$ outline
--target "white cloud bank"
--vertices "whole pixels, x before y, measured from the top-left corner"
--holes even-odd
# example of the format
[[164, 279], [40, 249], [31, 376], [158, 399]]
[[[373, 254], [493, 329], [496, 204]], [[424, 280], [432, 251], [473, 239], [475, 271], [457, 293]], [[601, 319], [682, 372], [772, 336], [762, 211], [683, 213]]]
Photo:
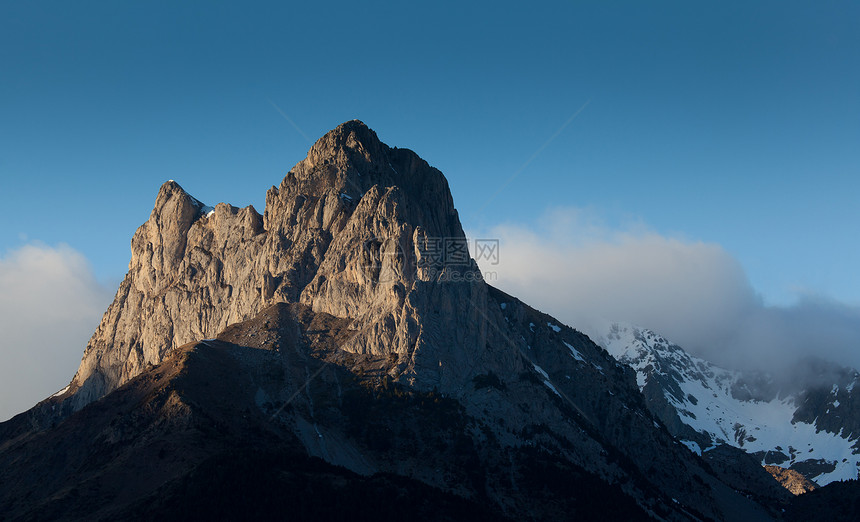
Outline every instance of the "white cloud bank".
[[[513, 225], [500, 226], [475, 236], [500, 238], [499, 265], [491, 265], [479, 260], [484, 270], [498, 273], [498, 280], [491, 283], [592, 336], [603, 334], [609, 321], [624, 321], [653, 329], [691, 351], [721, 364], [735, 366], [770, 365], [810, 354], [860, 368], [860, 309], [820, 297], [805, 297], [792, 307], [766, 307], [752, 288], [740, 264], [718, 245], [667, 238], [641, 227], [629, 227], [621, 232], [608, 228], [579, 209], [560, 209], [548, 214], [536, 228]], [[0, 422], [9, 418], [64, 387], [74, 374], [85, 346], [114, 293], [97, 282], [85, 257], [67, 246], [50, 247], [31, 243], [0, 257]]]
[[99, 284], [84, 256], [67, 246], [50, 247], [42, 244], [29, 244], [8, 252], [0, 258], [0, 422], [25, 410], [62, 388], [70, 381], [79, 363], [85, 347], [113, 296], [113, 291]]
[[767, 307], [752, 287], [741, 265], [719, 245], [668, 238], [638, 226], [619, 231], [610, 229], [579, 209], [558, 209], [547, 214], [536, 227], [504, 224], [479, 235], [500, 239], [499, 264], [495, 266], [479, 259], [482, 270], [497, 273], [498, 279], [490, 283], [594, 337], [604, 334], [610, 321], [626, 322], [650, 328], [692, 352], [726, 366], [775, 368], [805, 355], [814, 355], [860, 369], [860, 309], [821, 297], [804, 297], [791, 307]]

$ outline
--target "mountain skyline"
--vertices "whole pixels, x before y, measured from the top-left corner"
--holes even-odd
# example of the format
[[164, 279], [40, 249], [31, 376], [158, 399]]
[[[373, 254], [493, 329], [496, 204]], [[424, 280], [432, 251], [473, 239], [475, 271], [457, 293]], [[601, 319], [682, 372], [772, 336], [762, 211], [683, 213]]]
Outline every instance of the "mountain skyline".
[[[209, 205], [222, 201], [262, 208], [258, 187], [276, 183], [318, 136], [341, 121], [361, 117], [385, 140], [418, 150], [448, 175], [466, 230], [477, 237], [509, 238], [502, 245], [498, 287], [527, 286], [533, 275], [517, 239], [527, 239], [526, 253], [555, 261], [552, 283], [530, 302], [576, 326], [581, 317], [565, 297], [609, 295], [653, 313], [646, 325], [703, 352], [714, 339], [720, 353], [739, 332], [710, 331], [706, 318], [761, 317], [744, 335], [743, 351], [762, 339], [769, 356], [781, 343], [767, 333], [785, 324], [804, 329], [803, 346], [831, 331], [834, 354], [857, 366], [860, 245], [856, 243], [860, 123], [857, 6], [847, 2], [814, 7], [767, 2], [706, 7], [587, 3], [508, 8], [501, 5], [392, 8], [379, 4], [329, 9], [262, 4], [256, 9], [170, 5], [102, 7], [3, 5], [1, 64], [11, 80], [0, 85], [2, 148], [0, 166], [5, 211], [0, 219], [0, 327], [7, 339], [0, 347], [4, 403], [27, 393], [6, 415], [62, 388], [128, 264], [130, 234], [146, 219], [158, 186], [171, 177]], [[588, 260], [587, 268], [614, 266], [599, 279], [609, 286], [582, 288], [578, 260]], [[683, 267], [697, 267], [686, 279], [658, 256], [652, 264], [610, 261], [643, 259], [651, 252], [667, 253]], [[81, 327], [44, 332], [26, 319], [42, 313]], [[671, 292], [663, 306], [652, 306], [648, 296], [672, 283], [693, 293]], [[41, 293], [44, 280], [68, 285], [69, 299]], [[628, 310], [606, 307], [606, 319], [642, 321]], [[696, 321], [671, 321], [681, 311], [693, 310]], [[617, 281], [654, 281], [653, 285], [617, 285]]]
[[[403, 509], [393, 510], [391, 486], [399, 484], [414, 507], [434, 520], [450, 508], [456, 520], [477, 512], [496, 520], [561, 520], [576, 517], [628, 520], [777, 519], [795, 504], [791, 494], [755, 463], [721, 460], [718, 472], [679, 442], [650, 410], [636, 385], [636, 374], [576, 329], [487, 284], [461, 246], [467, 241], [445, 176], [411, 150], [387, 145], [363, 123], [353, 119], [325, 134], [279, 183], [267, 190], [264, 213], [223, 203], [207, 206], [172, 180], [162, 184], [149, 217], [133, 234], [130, 267], [89, 343], [68, 387], [0, 426], [0, 465], [18, 479], [0, 489], [0, 508], [12, 518], [109, 519], [165, 518], [205, 504], [210, 512], [256, 514], [268, 518], [299, 510], [302, 518], [341, 518], [344, 511], [356, 512], [354, 497], [324, 492], [345, 488], [378, 518], [402, 518]], [[285, 497], [271, 493], [303, 483], [310, 496]], [[731, 474], [756, 475], [758, 485], [739, 488]]]

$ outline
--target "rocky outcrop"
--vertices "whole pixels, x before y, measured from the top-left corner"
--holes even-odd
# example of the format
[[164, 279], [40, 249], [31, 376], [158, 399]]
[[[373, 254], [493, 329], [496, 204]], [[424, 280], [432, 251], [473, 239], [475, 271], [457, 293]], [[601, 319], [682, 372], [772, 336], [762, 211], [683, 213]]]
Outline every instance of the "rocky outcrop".
[[440, 258], [437, 246], [465, 246], [465, 238], [444, 176], [409, 150], [388, 148], [363, 123], [351, 120], [325, 135], [266, 197], [266, 210], [261, 217], [252, 206], [240, 210], [222, 202], [210, 210], [170, 180], [161, 187], [151, 216], [133, 235], [130, 269], [88, 346], [68, 393], [75, 410], [100, 397], [164, 359], [175, 347], [199, 339], [212, 337], [228, 325], [251, 318], [263, 307], [278, 302], [302, 302], [318, 311], [352, 319], [356, 334], [344, 348], [356, 352], [397, 357], [397, 375], [426, 388], [447, 388], [461, 364], [454, 364], [443, 372], [420, 372], [417, 367], [438, 365], [440, 359], [465, 363], [452, 346], [482, 345], [486, 333], [476, 326], [482, 310], [459, 314], [470, 303], [485, 303], [486, 289], [470, 256]]
[[[349, 321], [311, 311], [307, 306], [281, 303], [265, 308], [254, 319], [230, 326], [215, 339], [178, 347], [158, 366], [148, 370], [55, 428], [0, 449], [0, 467], [16, 480], [0, 483], [0, 508], [5, 520], [147, 520], [230, 519], [367, 520], [570, 520], [645, 520], [649, 516], [628, 493], [589, 470], [572, 464], [555, 450], [527, 445], [511, 447], [492, 437], [493, 427], [467, 414], [459, 402], [435, 392], [421, 392], [372, 375], [378, 360], [341, 351], [338, 346], [350, 336]], [[365, 370], [360, 374], [342, 367], [347, 358]]]
[[809, 480], [800, 473], [793, 470], [771, 465], [767, 465], [763, 468], [769, 473], [787, 490], [794, 495], [800, 495], [816, 489], [818, 487], [814, 482]]
[[[582, 470], [634, 500], [643, 511], [662, 519], [715, 518], [768, 519], [764, 510], [720, 481], [650, 413], [636, 385], [635, 373], [579, 332], [487, 285], [465, 248], [466, 242], [445, 177], [411, 151], [386, 146], [363, 123], [351, 120], [325, 135], [267, 196], [262, 217], [252, 206], [240, 210], [222, 202], [210, 209], [170, 181], [161, 186], [151, 217], [134, 234], [129, 271], [89, 344], [69, 390], [0, 427], [0, 445], [32, 436], [26, 425], [28, 418], [43, 427], [140, 377], [143, 381], [181, 346], [225, 333], [230, 343], [255, 351], [302, 344], [310, 355], [384, 387], [396, 384], [399, 393], [418, 393], [457, 403], [464, 437], [479, 447], [490, 443], [497, 448], [482, 469], [487, 490], [504, 513], [516, 508], [507, 504], [520, 487], [516, 474], [491, 472], [526, 447], [534, 458], [550, 460], [537, 474], [560, 470], [549, 503], [564, 497], [570, 469]], [[290, 403], [320, 367], [306, 358], [283, 362], [290, 386], [278, 380], [259, 389], [269, 400], [252, 401], [271, 423], [280, 413], [266, 411], [265, 404]], [[361, 474], [372, 468], [353, 451], [328, 451], [315, 437], [317, 407], [310, 404], [290, 433], [299, 438], [308, 453]], [[266, 325], [278, 322], [266, 315], [287, 303], [310, 317], [329, 317], [333, 326], [317, 328], [302, 321], [304, 341]], [[446, 479], [429, 461], [397, 459], [375, 468], [443, 488]], [[336, 343], [322, 346], [306, 339], [337, 329]], [[249, 379], [278, 367], [250, 367]], [[334, 379], [326, 393], [341, 386]]]

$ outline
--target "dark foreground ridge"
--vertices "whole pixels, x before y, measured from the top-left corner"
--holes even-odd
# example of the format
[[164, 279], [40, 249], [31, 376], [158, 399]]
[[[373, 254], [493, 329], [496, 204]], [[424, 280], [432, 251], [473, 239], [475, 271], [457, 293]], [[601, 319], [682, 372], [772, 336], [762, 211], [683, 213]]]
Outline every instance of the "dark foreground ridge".
[[221, 203], [210, 209], [170, 181], [162, 186], [150, 217], [133, 236], [130, 269], [90, 343], [67, 391], [0, 425], [0, 465], [9, 479], [0, 483], [0, 510], [8, 520], [182, 519], [210, 514], [231, 518], [294, 516], [299, 519], [550, 520], [778, 520], [789, 500], [739, 491], [731, 470], [716, 470], [682, 446], [647, 408], [632, 373], [584, 335], [483, 282], [473, 259], [439, 250], [439, 244], [460, 245], [466, 240], [444, 176], [411, 151], [387, 147], [361, 122], [351, 120], [325, 135], [267, 196], [264, 214]]
[[[599, 516], [597, 499], [612, 503], [618, 516], [630, 520], [645, 518], [644, 512], [616, 486], [611, 486], [587, 471], [559, 460], [549, 451], [527, 447], [503, 451], [490, 428], [465, 413], [459, 402], [432, 392], [415, 392], [375, 373], [379, 361], [363, 360], [357, 375], [338, 364], [337, 342], [346, 334], [348, 323], [297, 305], [277, 304], [263, 311], [257, 319], [231, 326], [219, 339], [184, 345], [159, 365], [55, 427], [3, 453], [3, 469], [15, 469], [15, 458], [29, 463], [14, 483], [3, 486], [4, 513], [39, 519], [185, 519], [208, 515], [222, 518], [277, 517], [286, 513], [308, 520], [392, 520], [406, 513], [418, 520], [496, 520], [506, 518], [500, 507], [487, 497], [487, 485], [500, 481], [506, 499], [538, 517], [561, 518], [572, 512], [590, 518]], [[446, 488], [434, 487], [419, 478], [423, 473], [436, 473]], [[325, 462], [335, 457], [350, 460], [357, 472]], [[383, 469], [396, 466], [411, 473], [392, 473]], [[478, 444], [474, 432], [488, 434]], [[571, 489], [583, 495], [562, 495]], [[514, 479], [517, 489], [503, 483]]]

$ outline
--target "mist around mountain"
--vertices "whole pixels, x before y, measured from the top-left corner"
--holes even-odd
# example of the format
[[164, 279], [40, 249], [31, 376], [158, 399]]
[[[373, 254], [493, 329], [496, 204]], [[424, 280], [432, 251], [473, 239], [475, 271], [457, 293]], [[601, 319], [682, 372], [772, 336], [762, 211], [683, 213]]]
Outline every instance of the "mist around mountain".
[[115, 289], [98, 281], [85, 257], [67, 245], [50, 246], [36, 242], [32, 242], [19, 248], [0, 254], [0, 329], [2, 336], [0, 348], [0, 423], [29, 408], [36, 402], [64, 387], [68, 381], [69, 373], [80, 363], [80, 347], [85, 345], [113, 296]]
[[724, 443], [739, 448], [753, 456], [763, 465], [777, 466], [798, 472], [807, 479], [820, 485], [857, 478], [860, 467], [860, 405], [857, 394], [860, 374], [855, 370], [817, 359], [804, 359], [792, 371], [771, 373], [725, 369], [703, 359], [690, 355], [679, 346], [650, 330], [627, 325], [614, 324], [599, 341], [614, 357], [636, 371], [638, 385], [650, 408], [676, 437], [699, 456]]
[[469, 230], [473, 236], [498, 238], [501, 254], [495, 264], [477, 258], [482, 269], [496, 273], [495, 286], [540, 307], [595, 338], [603, 336], [614, 321], [649, 328], [679, 344], [690, 354], [730, 369], [770, 371], [775, 374], [798, 370], [800, 360], [814, 356], [851, 368], [860, 368], [860, 307], [824, 296], [799, 291], [794, 301], [772, 303], [755, 290], [741, 262], [719, 243], [692, 240], [656, 230], [640, 220], [619, 221], [594, 208], [573, 206], [552, 207], [529, 222], [503, 223], [488, 229]]
[[793, 499], [760, 465], [750, 470], [743, 451], [712, 463], [689, 449], [697, 439], [677, 436], [638, 385], [639, 375], [581, 332], [486, 283], [468, 245], [444, 175], [410, 150], [388, 147], [362, 122], [350, 121], [327, 133], [266, 197], [264, 213], [223, 203], [209, 207], [169, 180], [159, 189], [151, 215], [132, 237], [129, 271], [89, 342], [69, 386], [0, 426], [0, 464], [7, 478], [0, 485], [0, 510], [8, 520], [81, 520], [294, 517], [301, 519], [534, 520], [782, 520]]

